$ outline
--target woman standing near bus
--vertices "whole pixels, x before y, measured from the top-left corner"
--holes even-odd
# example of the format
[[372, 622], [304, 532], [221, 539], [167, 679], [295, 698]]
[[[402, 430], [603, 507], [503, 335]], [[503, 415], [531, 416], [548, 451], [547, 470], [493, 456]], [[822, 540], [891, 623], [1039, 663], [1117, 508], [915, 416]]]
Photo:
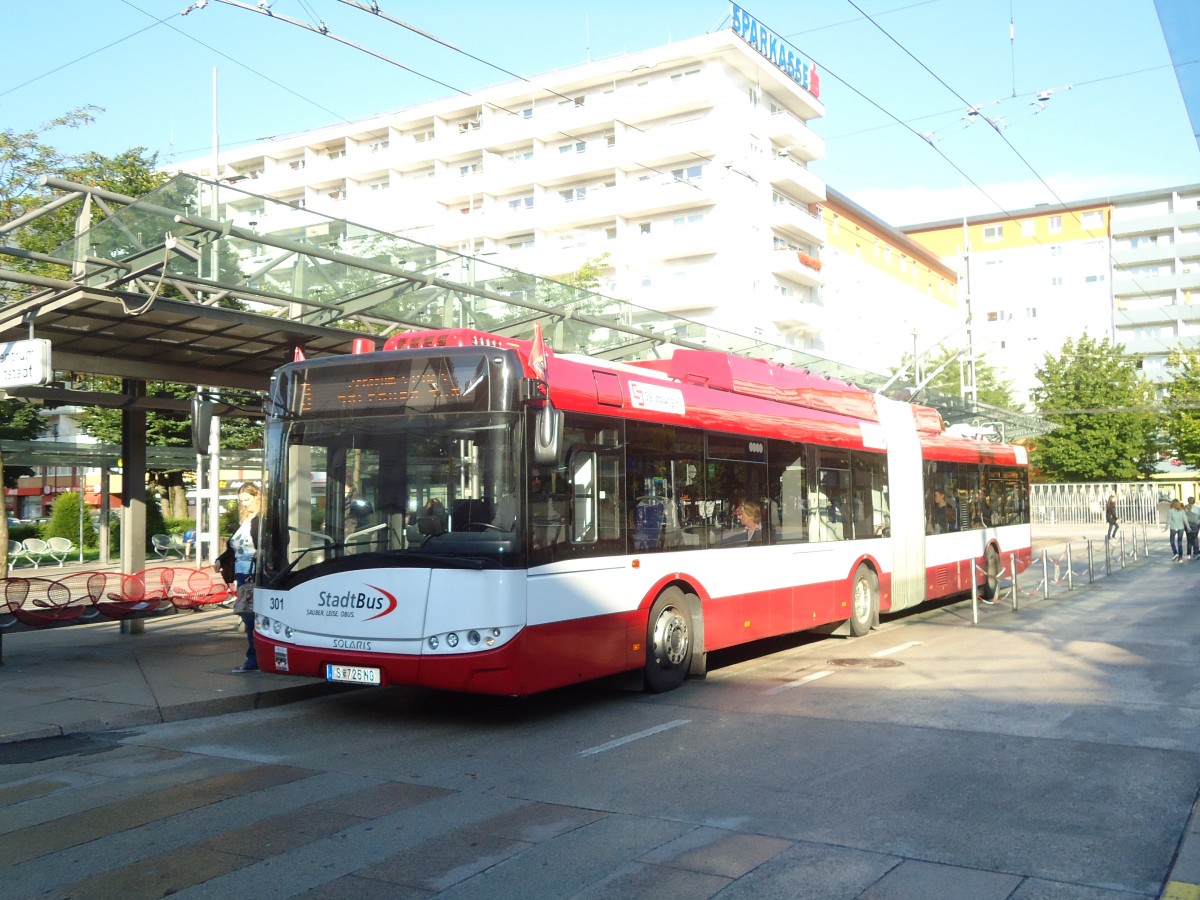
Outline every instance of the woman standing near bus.
[[[235, 583], [239, 589], [251, 579], [254, 569], [261, 497], [261, 490], [255, 482], [245, 482], [239, 487], [237, 497], [240, 522], [238, 529], [229, 540], [228, 547], [233, 551], [234, 559], [233, 567]], [[248, 646], [244, 663], [231, 671], [234, 675], [259, 670], [254, 642], [255, 618], [252, 606], [248, 610], [239, 612], [247, 634]]]

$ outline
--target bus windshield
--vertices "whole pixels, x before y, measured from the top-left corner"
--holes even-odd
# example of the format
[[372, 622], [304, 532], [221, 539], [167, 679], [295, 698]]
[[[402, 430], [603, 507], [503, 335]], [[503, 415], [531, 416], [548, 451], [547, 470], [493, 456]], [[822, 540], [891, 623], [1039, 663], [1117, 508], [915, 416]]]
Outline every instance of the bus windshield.
[[324, 415], [272, 422], [268, 429], [267, 465], [283, 477], [273, 477], [264, 520], [261, 577], [264, 584], [283, 587], [335, 571], [379, 565], [384, 559], [391, 565], [506, 567], [522, 563], [517, 470], [521, 451], [521, 413], [472, 411], [355, 417]]

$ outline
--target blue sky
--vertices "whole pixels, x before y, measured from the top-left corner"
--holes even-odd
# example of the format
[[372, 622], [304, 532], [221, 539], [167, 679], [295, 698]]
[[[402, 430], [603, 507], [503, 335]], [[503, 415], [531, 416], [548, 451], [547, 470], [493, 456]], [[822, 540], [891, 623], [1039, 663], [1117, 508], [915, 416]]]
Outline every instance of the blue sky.
[[[827, 141], [827, 158], [812, 167], [826, 182], [880, 217], [897, 225], [1200, 182], [1200, 159], [1152, 0], [757, 0], [744, 8], [818, 65], [826, 116], [813, 126]], [[370, 115], [511, 80], [489, 66], [336, 0], [272, 0], [275, 13], [314, 24], [407, 65], [424, 77], [276, 19], [210, 0], [206, 8], [178, 15], [191, 0], [10, 0], [5, 4], [6, 66], [0, 81], [0, 126], [23, 132], [84, 103], [107, 109], [88, 128], [53, 133], [46, 140], [67, 152], [95, 150], [109, 155], [138, 145], [157, 152], [163, 164], [206, 155], [211, 147], [213, 68], [218, 68], [220, 141], [226, 147]], [[728, 27], [728, 3], [535, 0], [417, 3], [379, 0], [382, 10], [502, 68], [536, 80], [538, 74]], [[1004, 126], [998, 132], [981, 120], [968, 125], [967, 102]], [[1041, 109], [1035, 101], [1041, 91], [1053, 91]]]

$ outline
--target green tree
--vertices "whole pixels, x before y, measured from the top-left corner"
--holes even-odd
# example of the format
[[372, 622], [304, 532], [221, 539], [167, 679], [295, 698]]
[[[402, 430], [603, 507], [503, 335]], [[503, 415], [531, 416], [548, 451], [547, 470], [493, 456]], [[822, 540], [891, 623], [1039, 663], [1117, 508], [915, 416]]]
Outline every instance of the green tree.
[[[60, 174], [74, 161], [44, 141], [46, 136], [58, 130], [85, 126], [93, 121], [100, 108], [93, 106], [82, 106], [28, 131], [17, 131], [11, 128], [0, 129], [0, 221], [8, 222], [45, 204], [51, 198], [51, 192], [39, 183], [39, 177], [48, 174]], [[13, 284], [0, 287], [0, 300], [10, 300], [28, 293], [30, 288]], [[14, 258], [5, 263], [16, 270], [31, 271], [45, 270], [44, 264]], [[20, 246], [23, 235], [17, 235]], [[37, 245], [25, 249], [40, 249]], [[46, 242], [34, 241], [42, 246]]]
[[65, 537], [78, 545], [80, 538], [80, 523], [82, 520], [83, 546], [91, 548], [97, 546], [97, 533], [90, 514], [86, 508], [81, 511], [80, 495], [77, 491], [58, 495], [53, 504], [49, 521], [43, 529], [43, 535], [46, 539], [53, 537]]
[[1146, 478], [1154, 471], [1162, 422], [1154, 408], [1152, 390], [1139, 377], [1136, 361], [1124, 355], [1124, 346], [1111, 344], [1107, 338], [1099, 342], [1085, 334], [1077, 339], [1068, 339], [1057, 355], [1047, 354], [1036, 373], [1040, 386], [1031, 393], [1041, 415], [1058, 427], [1035, 440], [1030, 463], [1050, 482], [1116, 481]]
[[1174, 378], [1166, 387], [1165, 398], [1164, 432], [1177, 457], [1186, 465], [1192, 468], [1200, 467], [1200, 350], [1175, 350], [1168, 356], [1168, 367]]

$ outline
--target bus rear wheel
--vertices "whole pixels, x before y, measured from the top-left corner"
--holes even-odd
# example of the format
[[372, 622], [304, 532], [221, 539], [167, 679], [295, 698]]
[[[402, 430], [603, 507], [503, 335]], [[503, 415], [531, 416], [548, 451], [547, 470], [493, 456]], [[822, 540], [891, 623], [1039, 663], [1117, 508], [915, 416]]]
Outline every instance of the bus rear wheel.
[[664, 591], [655, 601], [650, 611], [647, 629], [645, 683], [648, 690], [659, 693], [675, 689], [684, 681], [689, 671], [693, 649], [691, 622], [687, 595], [679, 589], [672, 587]]
[[878, 594], [878, 582], [874, 572], [867, 565], [860, 565], [854, 575], [852, 583], [850, 628], [853, 635], [861, 637], [869, 633], [874, 623]]
[[988, 546], [985, 555], [985, 579], [980, 588], [980, 597], [985, 600], [994, 600], [998, 593], [1001, 565], [999, 555], [994, 546]]

